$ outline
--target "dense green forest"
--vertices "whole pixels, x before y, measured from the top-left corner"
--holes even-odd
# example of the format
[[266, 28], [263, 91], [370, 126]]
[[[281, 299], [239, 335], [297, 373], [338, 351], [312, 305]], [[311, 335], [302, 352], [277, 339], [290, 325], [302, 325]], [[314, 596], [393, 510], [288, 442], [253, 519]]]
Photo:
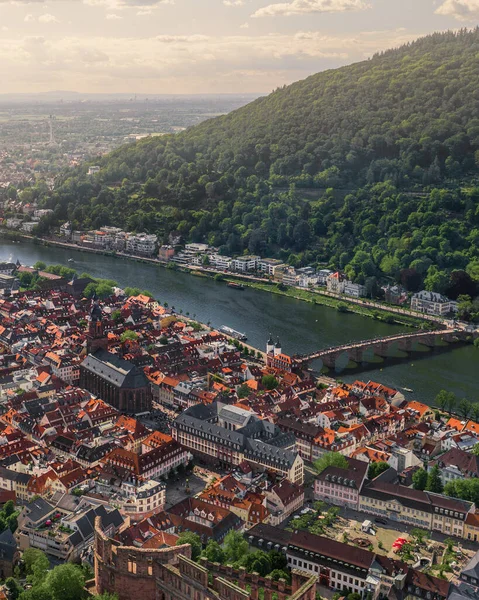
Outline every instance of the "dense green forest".
[[54, 191], [43, 195], [42, 204], [55, 210], [53, 216], [41, 222], [38, 233], [69, 219], [77, 229], [113, 225], [130, 230], [155, 232], [165, 242], [171, 232], [179, 232], [185, 241], [208, 241], [225, 254], [255, 253], [282, 258], [294, 265], [317, 263], [344, 269], [356, 281], [380, 277], [403, 282], [412, 290], [422, 286], [439, 291], [451, 291], [457, 279], [479, 279], [479, 30], [431, 35], [400, 48], [381, 53], [364, 62], [318, 74], [277, 91], [223, 117], [211, 119], [179, 135], [150, 138], [122, 148], [99, 160], [100, 173], [88, 177], [86, 165], [60, 176]]

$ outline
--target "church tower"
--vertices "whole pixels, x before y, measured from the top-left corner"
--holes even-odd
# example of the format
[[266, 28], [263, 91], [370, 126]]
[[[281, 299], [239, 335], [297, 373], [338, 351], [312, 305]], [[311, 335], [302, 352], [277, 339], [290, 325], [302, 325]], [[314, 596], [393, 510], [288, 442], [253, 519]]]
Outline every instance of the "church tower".
[[87, 354], [93, 353], [100, 348], [107, 350], [108, 344], [108, 340], [104, 333], [103, 314], [102, 310], [98, 303], [94, 300], [90, 313], [90, 317], [89, 328], [87, 336]]

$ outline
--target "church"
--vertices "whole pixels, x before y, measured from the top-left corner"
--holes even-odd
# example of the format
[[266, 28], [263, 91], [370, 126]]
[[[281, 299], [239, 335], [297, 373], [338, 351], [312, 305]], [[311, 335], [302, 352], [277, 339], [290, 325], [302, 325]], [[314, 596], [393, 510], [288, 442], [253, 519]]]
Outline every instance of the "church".
[[121, 412], [133, 414], [150, 410], [152, 401], [151, 389], [148, 379], [142, 370], [132, 363], [108, 351], [108, 341], [104, 331], [103, 314], [100, 306], [95, 302], [91, 308], [89, 330], [87, 337], [87, 350], [88, 354], [80, 366], [80, 385], [91, 393], [108, 403]]

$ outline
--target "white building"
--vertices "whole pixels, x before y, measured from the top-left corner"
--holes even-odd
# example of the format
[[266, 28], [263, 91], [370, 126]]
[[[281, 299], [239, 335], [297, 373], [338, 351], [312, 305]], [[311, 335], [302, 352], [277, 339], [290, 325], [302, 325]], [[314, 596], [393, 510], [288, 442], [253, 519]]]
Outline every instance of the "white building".
[[270, 276], [273, 276], [277, 268], [284, 265], [284, 264], [281, 260], [269, 258], [265, 258], [257, 260], [257, 270], [266, 274]]
[[190, 251], [194, 253], [199, 253], [204, 254], [210, 249], [208, 245], [209, 244], [199, 243], [187, 243], [189, 244], [185, 244], [185, 251]]
[[363, 297], [366, 293], [366, 288], [362, 285], [351, 282], [341, 272], [335, 272], [327, 276], [326, 281], [327, 290], [332, 293], [348, 295], [354, 297]]
[[10, 229], [18, 229], [20, 228], [22, 224], [22, 220], [17, 218], [10, 218], [6, 220], [6, 227]]
[[260, 257], [253, 255], [246, 256], [242, 256], [232, 260], [231, 263], [230, 268], [235, 271], [241, 272], [245, 272], [252, 271], [256, 270]]
[[38, 209], [34, 211], [34, 217], [40, 219], [49, 214], [52, 214], [54, 210], [50, 209]]
[[441, 316], [445, 316], [451, 313], [457, 313], [458, 309], [458, 303], [438, 293], [424, 290], [413, 295], [411, 302], [411, 309], [427, 314]]
[[321, 285], [326, 285], [327, 279], [332, 273], [332, 271], [328, 269], [322, 269], [317, 272], [318, 280], [318, 284]]
[[31, 233], [33, 231], [34, 227], [38, 225], [38, 223], [36, 222], [23, 222], [21, 230], [27, 233]]
[[282, 275], [282, 283], [285, 285], [291, 286], [295, 286], [298, 284], [299, 278], [298, 274], [297, 274], [295, 269], [293, 267], [289, 267], [284, 270], [284, 271]]
[[154, 254], [156, 250], [157, 244], [157, 236], [153, 234], [140, 233], [138, 234], [129, 234], [126, 240], [126, 250], [131, 253], [145, 255], [149, 256]]
[[298, 283], [299, 287], [306, 288], [312, 287], [318, 284], [318, 276], [315, 274], [300, 274], [299, 277]]
[[365, 286], [360, 284], [354, 283], [350, 281], [346, 281], [344, 288], [344, 294], [354, 297], [364, 297], [366, 294], [366, 290]]
[[60, 235], [66, 237], [70, 237], [70, 236], [72, 232], [72, 227], [70, 222], [66, 222], [60, 226]]
[[224, 256], [217, 254], [210, 254], [209, 257], [210, 263], [215, 269], [222, 270], [227, 270], [230, 268], [232, 260], [230, 256]]

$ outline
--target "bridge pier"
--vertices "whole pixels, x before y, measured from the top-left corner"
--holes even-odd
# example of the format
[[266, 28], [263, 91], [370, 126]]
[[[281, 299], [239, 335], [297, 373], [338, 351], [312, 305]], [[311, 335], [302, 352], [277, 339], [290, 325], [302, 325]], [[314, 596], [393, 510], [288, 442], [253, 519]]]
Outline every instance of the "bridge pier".
[[363, 349], [361, 348], [354, 348], [350, 350], [349, 349], [348, 354], [349, 360], [353, 361], [356, 363], [361, 364], [363, 361]]
[[339, 354], [335, 353], [333, 354], [328, 354], [321, 358], [323, 365], [330, 369], [335, 369], [335, 367], [336, 359]]
[[407, 339], [402, 339], [398, 340], [397, 345], [398, 343], [398, 349], [404, 352], [409, 353], [413, 351], [414, 347], [415, 339], [411, 338], [405, 338]]
[[380, 357], [383, 358], [388, 358], [390, 355], [390, 351], [392, 344], [391, 344], [387, 342], [381, 342], [371, 347], [375, 355]]
[[429, 348], [433, 348], [436, 347], [437, 341], [443, 338], [435, 335], [430, 335], [422, 337], [418, 340], [420, 344]]

